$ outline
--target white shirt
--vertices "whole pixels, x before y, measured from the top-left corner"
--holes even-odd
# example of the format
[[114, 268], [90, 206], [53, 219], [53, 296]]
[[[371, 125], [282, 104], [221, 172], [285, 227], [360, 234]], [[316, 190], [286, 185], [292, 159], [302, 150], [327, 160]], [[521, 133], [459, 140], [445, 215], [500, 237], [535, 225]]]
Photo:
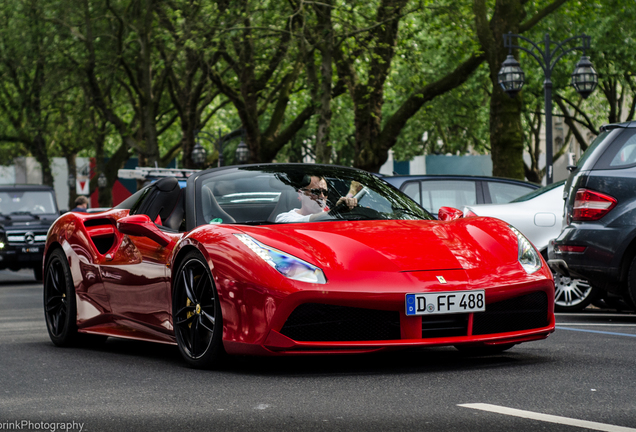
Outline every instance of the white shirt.
[[302, 215], [296, 211], [298, 209], [293, 209], [288, 212], [282, 213], [278, 215], [275, 220], [276, 223], [283, 222], [309, 222], [311, 215]]

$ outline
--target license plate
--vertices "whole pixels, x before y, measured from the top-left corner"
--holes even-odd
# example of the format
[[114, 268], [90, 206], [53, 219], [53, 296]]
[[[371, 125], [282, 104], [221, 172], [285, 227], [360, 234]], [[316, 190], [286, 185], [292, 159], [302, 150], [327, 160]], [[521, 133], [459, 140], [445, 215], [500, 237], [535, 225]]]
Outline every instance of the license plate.
[[484, 290], [471, 290], [469, 291], [437, 292], [423, 293], [416, 293], [406, 294], [405, 305], [406, 303], [406, 315], [410, 316], [436, 314], [444, 314], [474, 312], [485, 311], [485, 297]]
[[23, 253], [35, 253], [39, 252], [39, 247], [23, 247], [22, 250]]

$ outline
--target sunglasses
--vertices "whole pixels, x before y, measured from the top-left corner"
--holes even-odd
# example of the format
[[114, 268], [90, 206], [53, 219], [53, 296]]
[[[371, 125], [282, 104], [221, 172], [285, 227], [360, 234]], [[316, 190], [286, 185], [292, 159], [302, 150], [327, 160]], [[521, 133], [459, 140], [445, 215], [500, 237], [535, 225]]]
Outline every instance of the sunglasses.
[[310, 192], [312, 194], [316, 196], [318, 196], [321, 194], [325, 196], [329, 195], [328, 194], [328, 190], [326, 189], [319, 188], [311, 189], [304, 188], [300, 190], [302, 190], [306, 192]]

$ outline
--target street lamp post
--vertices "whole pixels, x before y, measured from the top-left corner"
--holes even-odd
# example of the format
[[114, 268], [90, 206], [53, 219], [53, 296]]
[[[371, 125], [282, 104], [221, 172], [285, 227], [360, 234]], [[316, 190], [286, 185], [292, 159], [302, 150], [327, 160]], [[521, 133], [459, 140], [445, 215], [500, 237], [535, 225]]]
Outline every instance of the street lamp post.
[[[553, 181], [553, 148], [552, 125], [552, 85], [551, 76], [556, 63], [566, 54], [575, 50], [582, 50], [583, 54], [572, 75], [571, 83], [583, 98], [587, 98], [597, 86], [598, 76], [585, 52], [590, 48], [590, 37], [586, 35], [575, 36], [558, 43], [550, 41], [549, 34], [545, 33], [544, 42], [544, 49], [532, 41], [520, 35], [509, 33], [503, 35], [505, 48], [509, 48], [509, 54], [503, 64], [498, 76], [498, 82], [502, 88], [509, 96], [513, 97], [522, 89], [524, 82], [524, 74], [519, 64], [512, 55], [512, 48], [520, 49], [528, 53], [537, 60], [544, 72], [544, 85], [546, 140], [546, 183], [550, 185]], [[513, 44], [512, 38], [520, 38], [532, 45], [532, 50]], [[582, 45], [566, 48], [564, 44], [580, 38]], [[556, 45], [554, 49], [550, 49], [552, 44]]]
[[[215, 139], [214, 135], [208, 132], [199, 130], [195, 130], [195, 134], [196, 144], [193, 150], [193, 160], [197, 165], [197, 161], [194, 160], [195, 156], [195, 151], [198, 151], [197, 158], [199, 160], [204, 159], [198, 163], [200, 166], [205, 160], [207, 155], [207, 151], [200, 144], [200, 139], [203, 139], [214, 145], [218, 152], [218, 167], [224, 166], [224, 147], [226, 141], [222, 134], [221, 129], [218, 129], [218, 138]], [[197, 149], [198, 146], [201, 149]], [[203, 156], [200, 154], [203, 153]]]
[[98, 188], [103, 190], [104, 189], [107, 187], [108, 183], [108, 182], [107, 178], [103, 172], [99, 174], [97, 181], [98, 185]]
[[72, 191], [76, 189], [76, 177], [72, 174], [74, 173], [70, 173], [68, 176], [67, 180], [67, 184], [69, 188], [69, 191]]
[[[244, 133], [242, 128], [225, 135], [222, 134], [221, 129], [218, 130], [218, 138], [209, 132], [198, 130], [194, 130], [196, 144], [192, 152], [192, 160], [197, 165], [202, 165], [205, 161], [207, 157], [207, 150], [200, 144], [200, 140], [203, 139], [214, 145], [219, 154], [218, 161], [218, 167], [224, 166], [224, 149], [227, 142], [236, 137], [238, 133]], [[247, 162], [249, 155], [249, 150], [242, 137], [240, 144], [237, 147], [235, 154], [235, 162], [241, 164]]]
[[248, 147], [245, 141], [245, 131], [243, 128], [241, 140], [236, 150], [235, 155], [235, 159], [237, 164], [244, 164], [248, 161], [250, 152]]

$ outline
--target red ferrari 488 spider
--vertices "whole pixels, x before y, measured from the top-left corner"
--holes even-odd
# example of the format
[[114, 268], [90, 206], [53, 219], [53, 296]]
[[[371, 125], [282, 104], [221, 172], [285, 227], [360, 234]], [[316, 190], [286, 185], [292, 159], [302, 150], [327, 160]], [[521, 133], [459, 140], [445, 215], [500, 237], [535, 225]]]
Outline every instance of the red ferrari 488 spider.
[[272, 355], [358, 353], [409, 347], [450, 345], [472, 352], [500, 352], [522, 342], [543, 339], [554, 331], [554, 286], [550, 270], [530, 242], [517, 230], [500, 220], [476, 217], [462, 218], [460, 211], [443, 207], [438, 221], [411, 199], [376, 176], [360, 170], [335, 166], [294, 164], [265, 164], [211, 169], [190, 175], [184, 188], [174, 177], [164, 178], [142, 189], [113, 209], [100, 213], [65, 213], [49, 230], [44, 261], [44, 302], [47, 327], [53, 343], [61, 346], [116, 337], [176, 344], [185, 360], [193, 367], [214, 367], [226, 353]]

